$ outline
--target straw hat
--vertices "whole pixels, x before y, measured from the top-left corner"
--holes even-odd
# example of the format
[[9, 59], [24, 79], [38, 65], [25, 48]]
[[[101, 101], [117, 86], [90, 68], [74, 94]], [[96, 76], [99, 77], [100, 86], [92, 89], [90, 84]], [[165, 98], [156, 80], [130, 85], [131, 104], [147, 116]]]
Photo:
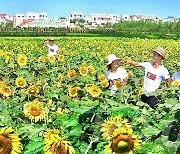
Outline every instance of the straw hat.
[[165, 59], [165, 50], [161, 48], [158, 48], [151, 50], [157, 53], [161, 56], [162, 56], [163, 59]]
[[54, 41], [54, 39], [55, 38], [51, 37], [50, 36], [49, 41]]
[[110, 54], [109, 56], [108, 54], [107, 60], [107, 62], [108, 60], [107, 65], [110, 65], [113, 61], [117, 60], [120, 61], [121, 59], [116, 57], [114, 54]]

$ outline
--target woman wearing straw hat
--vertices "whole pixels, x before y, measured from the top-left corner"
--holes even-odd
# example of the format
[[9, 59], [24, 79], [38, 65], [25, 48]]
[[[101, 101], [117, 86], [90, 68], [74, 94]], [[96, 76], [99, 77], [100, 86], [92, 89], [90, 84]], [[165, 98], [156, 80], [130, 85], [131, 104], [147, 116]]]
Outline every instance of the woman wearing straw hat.
[[47, 47], [48, 49], [48, 56], [56, 56], [54, 55], [58, 54], [59, 47], [54, 43], [54, 39], [55, 38], [51, 37], [49, 39], [49, 44], [45, 44], [45, 41], [47, 41], [47, 39], [43, 40], [42, 45]]
[[107, 64], [108, 69], [106, 73], [106, 79], [109, 80], [110, 85], [111, 95], [115, 94], [117, 91], [117, 87], [115, 85], [116, 82], [119, 81], [124, 82], [124, 84], [127, 84], [127, 78], [128, 76], [127, 71], [123, 68], [118, 67], [118, 64], [121, 59], [116, 57], [114, 54], [110, 54], [109, 56], [108, 54], [107, 61], [108, 61]]
[[167, 68], [162, 65], [162, 60], [165, 59], [165, 50], [161, 48], [157, 48], [152, 50], [153, 51], [152, 62], [145, 62], [141, 63], [132, 61], [126, 61], [126, 64], [130, 64], [136, 66], [140, 66], [144, 68], [145, 69], [145, 73], [143, 87], [143, 93], [141, 96], [141, 100], [146, 103], [152, 108], [156, 108], [157, 104], [157, 98], [152, 94], [154, 93], [156, 89], [158, 89], [162, 80], [162, 79], [166, 79], [169, 85], [171, 83], [171, 79], [168, 71]]

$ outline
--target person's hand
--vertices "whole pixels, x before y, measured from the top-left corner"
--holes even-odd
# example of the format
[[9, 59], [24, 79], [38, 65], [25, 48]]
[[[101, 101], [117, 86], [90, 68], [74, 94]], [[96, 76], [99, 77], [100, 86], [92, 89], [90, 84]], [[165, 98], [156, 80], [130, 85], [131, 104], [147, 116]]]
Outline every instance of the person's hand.
[[165, 87], [162, 87], [161, 90], [162, 92], [165, 91]]

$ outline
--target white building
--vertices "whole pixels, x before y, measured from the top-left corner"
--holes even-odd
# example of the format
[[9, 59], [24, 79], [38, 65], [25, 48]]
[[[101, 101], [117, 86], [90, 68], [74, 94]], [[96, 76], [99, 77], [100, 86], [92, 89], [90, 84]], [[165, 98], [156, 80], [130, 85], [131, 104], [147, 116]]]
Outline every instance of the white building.
[[120, 19], [124, 21], [129, 21], [130, 20], [130, 16], [128, 15], [122, 15], [121, 14]]
[[57, 27], [55, 28], [62, 27], [68, 27], [70, 25], [70, 21], [67, 19], [53, 18], [49, 18], [46, 13], [42, 12], [43, 13], [36, 13], [28, 12], [26, 15], [22, 14], [16, 14], [16, 15], [13, 19], [13, 23], [14, 27], [20, 26], [21, 27]]
[[71, 12], [69, 16], [67, 17], [71, 20], [76, 19], [76, 20], [85, 19], [85, 14], [82, 12]]
[[92, 26], [103, 25], [107, 23], [112, 23], [113, 24], [118, 22], [119, 21], [119, 17], [117, 15], [107, 14], [92, 14], [90, 15], [92, 19]]

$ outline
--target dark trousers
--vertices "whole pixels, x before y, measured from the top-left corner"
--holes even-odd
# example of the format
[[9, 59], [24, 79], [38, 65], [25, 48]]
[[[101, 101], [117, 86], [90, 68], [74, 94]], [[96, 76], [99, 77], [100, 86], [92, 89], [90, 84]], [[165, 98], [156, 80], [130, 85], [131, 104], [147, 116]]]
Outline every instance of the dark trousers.
[[157, 98], [154, 96], [149, 96], [149, 97], [144, 94], [142, 95], [141, 96], [141, 100], [149, 105], [151, 108], [155, 109], [157, 106]]

